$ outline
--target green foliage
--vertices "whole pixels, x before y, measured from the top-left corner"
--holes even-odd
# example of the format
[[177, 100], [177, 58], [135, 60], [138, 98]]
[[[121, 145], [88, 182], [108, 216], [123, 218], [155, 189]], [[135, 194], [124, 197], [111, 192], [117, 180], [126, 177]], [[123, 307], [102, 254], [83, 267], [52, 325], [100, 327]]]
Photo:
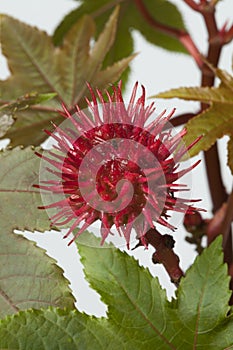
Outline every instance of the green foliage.
[[[70, 291], [69, 284], [56, 262], [34, 243], [14, 233], [14, 229], [44, 232], [51, 229], [50, 221], [45, 210], [37, 210], [42, 204], [40, 192], [32, 186], [39, 183], [40, 158], [34, 155], [34, 148], [17, 148], [0, 152], [0, 349], [36, 350], [111, 349], [115, 350], [188, 349], [233, 350], [233, 316], [229, 301], [231, 294], [227, 267], [223, 262], [220, 236], [198, 257], [182, 279], [174, 298], [169, 301], [157, 278], [152, 277], [149, 270], [139, 266], [135, 259], [108, 244], [101, 247], [99, 239], [85, 231], [76, 241], [84, 267], [87, 281], [100, 295], [108, 310], [106, 318], [96, 318], [80, 312], [74, 308], [74, 299]], [[50, 129], [50, 120], [58, 124], [64, 119], [58, 112], [62, 100], [71, 112], [77, 102], [81, 108], [86, 106], [85, 97], [90, 97], [86, 82], [102, 90], [122, 77], [126, 82], [128, 72], [127, 68], [134, 56], [133, 30], [137, 31], [149, 42], [170, 51], [187, 53], [182, 44], [175, 38], [155, 28], [157, 23], [177, 30], [186, 30], [181, 15], [175, 5], [165, 0], [142, 0], [149, 14], [139, 10], [140, 3], [132, 0], [81, 0], [77, 9], [66, 16], [56, 30], [53, 36], [6, 15], [0, 15], [1, 27], [1, 49], [8, 62], [11, 77], [0, 81], [0, 138], [9, 138], [12, 146], [40, 145], [46, 136], [41, 129]], [[202, 140], [191, 149], [191, 156], [202, 150], [207, 150], [220, 138], [227, 134], [230, 138], [228, 144], [228, 164], [233, 172], [233, 77], [222, 70], [211, 68], [220, 80], [219, 87], [185, 88], [175, 89], [155, 96], [163, 98], [175, 97], [202, 102], [210, 106], [186, 125], [188, 130], [185, 141], [189, 144], [202, 134]], [[224, 28], [210, 41], [209, 52], [213, 52], [213, 61], [218, 58], [213, 49], [219, 38], [224, 42], [231, 39], [232, 31]], [[205, 17], [209, 31], [215, 20], [213, 11]], [[211, 6], [219, 1], [212, 1]], [[205, 13], [204, 7], [199, 11]], [[192, 39], [187, 37], [183, 41]]]
[[5, 137], [10, 138], [12, 146], [21, 145], [38, 145], [46, 138], [41, 129], [49, 129], [51, 119], [59, 124], [63, 118], [56, 111], [60, 106], [60, 101], [64, 101], [68, 108], [72, 108], [75, 103], [84, 104], [83, 96], [88, 96], [86, 82], [90, 82], [93, 87], [104, 88], [110, 83], [115, 82], [131, 61], [133, 56], [121, 60], [102, 70], [102, 62], [114, 41], [118, 12], [117, 8], [110, 17], [103, 30], [98, 36], [94, 46], [90, 50], [90, 42], [95, 32], [95, 23], [91, 17], [84, 15], [66, 35], [62, 46], [58, 48], [53, 45], [51, 37], [44, 32], [5, 15], [1, 15], [1, 36], [2, 52], [8, 60], [9, 68], [12, 74], [8, 79], [0, 82], [1, 99], [0, 106], [32, 91], [42, 94], [49, 93], [56, 93], [57, 97], [54, 99], [22, 111], [18, 110], [15, 116], [17, 120], [6, 133]]
[[220, 138], [226, 135], [230, 135], [230, 140], [228, 144], [228, 163], [233, 174], [232, 134], [233, 136], [233, 77], [223, 70], [212, 68], [217, 76], [221, 81], [220, 85], [217, 87], [192, 87], [188, 88], [184, 87], [157, 94], [155, 97], [162, 98], [172, 98], [177, 97], [186, 100], [191, 100], [200, 101], [210, 105], [208, 108], [195, 117], [190, 120], [185, 126], [187, 129], [187, 134], [184, 139], [188, 145], [189, 144], [202, 134], [202, 138], [190, 151], [191, 156], [198, 154], [202, 150], [206, 151]]
[[119, 337], [114, 331], [106, 319], [99, 319], [82, 314], [77, 311], [60, 310], [52, 308], [46, 310], [29, 310], [25, 312], [21, 312], [14, 317], [8, 317], [4, 320], [0, 322], [0, 348], [10, 349], [33, 350], [72, 350], [76, 349], [91, 350], [111, 349], [115, 350], [122, 349], [127, 349], [127, 345], [124, 341], [124, 337]]
[[99, 292], [103, 300], [108, 306], [108, 318], [98, 319], [73, 311], [51, 309], [38, 311], [29, 310], [4, 319], [0, 322], [0, 347], [8, 349], [30, 349], [33, 343], [33, 349], [62, 349], [67, 350], [76, 348], [89, 349], [145, 349], [157, 348], [162, 350], [179, 348], [206, 349], [222, 350], [233, 346], [231, 336], [233, 329], [233, 321], [232, 316], [227, 316], [229, 309], [228, 302], [230, 295], [228, 288], [229, 280], [226, 267], [223, 263], [223, 255], [221, 249], [221, 239], [219, 238], [198, 257], [183, 279], [177, 293], [177, 299], [169, 302], [157, 279], [152, 277], [147, 269], [138, 266], [138, 264], [133, 258], [111, 246], [106, 245], [102, 248], [95, 248], [100, 241], [86, 233], [83, 237], [78, 240], [78, 246], [85, 269], [86, 276], [92, 287]]
[[[115, 42], [105, 59], [104, 65], [107, 66], [124, 57], [132, 54], [134, 46], [132, 31], [134, 29], [140, 32], [150, 43], [171, 51], [180, 52], [186, 52], [178, 40], [170, 36], [164, 34], [151, 27], [140, 13], [134, 1], [130, 0], [118, 1], [119, 2], [104, 0], [97, 1], [89, 0], [81, 0], [79, 6], [65, 17], [55, 31], [53, 39], [55, 44], [59, 45], [62, 43], [64, 36], [71, 27], [85, 14], [90, 14], [95, 21], [97, 28], [97, 35], [102, 31], [108, 17], [118, 2], [120, 4], [120, 12], [118, 21], [118, 25]], [[149, 1], [151, 0], [147, 0], [143, 2], [155, 20], [172, 27], [180, 29], [185, 29], [184, 23], [180, 14], [176, 6], [167, 1], [161, 0]], [[122, 78], [126, 81], [128, 74], [128, 70]]]
[[74, 308], [74, 300], [69, 287], [69, 282], [64, 278], [62, 270], [56, 265], [56, 261], [47, 256], [43, 250], [35, 246], [34, 244], [23, 237], [15, 234], [10, 231], [1, 231], [0, 236], [0, 262], [1, 266], [0, 275], [0, 317], [2, 318], [7, 315], [23, 310], [31, 308], [47, 308], [48, 306]]

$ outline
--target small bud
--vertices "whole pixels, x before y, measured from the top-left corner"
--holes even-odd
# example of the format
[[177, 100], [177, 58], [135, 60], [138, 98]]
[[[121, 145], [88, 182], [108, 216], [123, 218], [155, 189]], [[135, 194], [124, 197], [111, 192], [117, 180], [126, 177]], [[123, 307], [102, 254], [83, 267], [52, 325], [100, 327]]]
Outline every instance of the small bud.
[[192, 214], [185, 214], [184, 221], [184, 225], [187, 231], [192, 232], [194, 231], [202, 225], [204, 221], [202, 217], [199, 212], [196, 211]]

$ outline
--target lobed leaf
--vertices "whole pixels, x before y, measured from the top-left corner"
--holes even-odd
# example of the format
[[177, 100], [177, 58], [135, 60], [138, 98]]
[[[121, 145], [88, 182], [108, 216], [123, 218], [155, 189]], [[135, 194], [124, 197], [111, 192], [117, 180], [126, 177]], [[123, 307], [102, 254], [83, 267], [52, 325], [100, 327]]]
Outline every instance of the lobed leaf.
[[35, 246], [35, 244], [22, 237], [13, 233], [14, 229], [43, 231], [50, 228], [50, 222], [45, 211], [38, 210], [37, 206], [42, 205], [39, 191], [31, 186], [38, 182], [40, 159], [34, 155], [34, 151], [30, 148], [25, 149], [15, 149], [1, 152], [0, 157], [0, 263], [0, 317], [16, 312], [21, 309], [48, 307], [48, 306], [65, 307], [74, 308], [74, 299], [69, 289], [68, 282], [63, 275], [63, 271], [57, 266], [55, 261], [47, 256], [43, 250]]
[[[223, 256], [221, 246], [221, 239], [219, 238], [197, 259], [184, 278], [178, 290], [177, 299], [169, 303], [166, 298], [165, 291], [161, 289], [157, 278], [152, 278], [148, 270], [139, 267], [136, 261], [115, 249], [98, 249], [91, 247], [95, 238], [84, 239], [84, 244], [77, 242], [85, 269], [85, 273], [90, 284], [101, 295], [102, 299], [108, 306], [108, 316], [110, 321], [120, 328], [117, 334], [128, 333], [136, 349], [141, 349], [142, 344], [144, 349], [151, 349], [156, 344], [157, 349], [167, 349], [186, 348], [190, 345], [192, 349], [200, 348], [205, 349], [207, 343], [210, 349], [224, 349], [216, 346], [214, 340], [218, 329], [226, 331], [226, 321], [229, 322], [228, 336], [231, 332], [233, 324], [232, 319], [225, 316], [229, 310], [228, 302], [230, 297], [229, 282], [226, 265], [223, 265]], [[222, 338], [222, 343], [233, 345], [233, 339], [229, 340], [225, 334], [225, 339]]]
[[33, 150], [29, 148], [23, 150], [17, 149], [1, 152], [0, 157], [0, 263], [0, 317], [17, 312], [21, 309], [38, 308], [52, 306], [74, 308], [74, 299], [70, 291], [68, 281], [64, 278], [62, 270], [57, 266], [55, 261], [47, 256], [43, 250], [35, 246], [35, 244], [20, 236], [13, 233], [14, 229], [43, 231], [50, 228], [50, 222], [45, 211], [41, 211], [37, 209], [38, 205], [42, 205], [39, 191], [31, 186], [38, 181], [39, 165], [40, 159], [36, 157]]
[[[116, 39], [111, 55], [114, 53], [120, 55], [121, 50], [127, 50], [126, 42], [132, 42], [132, 37], [129, 39], [130, 30], [133, 28], [141, 32], [149, 42], [162, 47], [171, 51], [186, 52], [181, 44], [175, 39], [158, 31], [154, 31], [152, 27], [148, 24], [136, 6], [134, 1], [126, 0], [115, 2], [107, 0], [101, 0], [97, 2], [89, 0], [81, 0], [78, 8], [74, 10], [66, 16], [58, 26], [54, 34], [54, 42], [56, 45], [60, 45], [66, 33], [76, 22], [79, 18], [85, 14], [90, 14], [96, 21], [98, 31], [101, 31], [111, 10], [116, 6], [116, 2], [120, 4], [120, 12], [118, 29], [119, 31], [119, 35]], [[151, 1], [146, 0], [143, 2], [153, 18], [161, 23], [177, 29], [186, 29], [181, 15], [176, 6], [168, 1], [162, 0]], [[130, 54], [129, 50], [124, 54]]]
[[[105, 24], [110, 13], [117, 4], [120, 3], [120, 11], [116, 35], [114, 43], [107, 55], [104, 61], [104, 67], [111, 65], [117, 60], [120, 60], [124, 57], [132, 54], [134, 47], [134, 40], [132, 34], [132, 28], [138, 31], [151, 43], [171, 51], [186, 52], [185, 50], [178, 40], [164, 34], [150, 26], [139, 11], [134, 1], [130, 0], [116, 1], [102, 0], [98, 1], [86, 0], [81, 0], [77, 9], [74, 10], [67, 15], [58, 26], [54, 33], [53, 38], [55, 45], [59, 45], [63, 42], [64, 36], [84, 14], [89, 14], [95, 20], [97, 28], [97, 35], [101, 32]], [[180, 13], [175, 5], [167, 1], [161, 0], [152, 1], [146, 0], [144, 2], [152, 17], [159, 22], [178, 29], [186, 29]], [[123, 81], [126, 82], [129, 75], [129, 69], [123, 74]]]
[[[111, 246], [105, 244], [103, 248], [96, 248], [100, 241], [86, 233], [76, 241], [77, 243], [85, 269], [86, 276], [92, 287], [99, 292], [103, 300], [108, 306], [108, 319], [89, 317], [76, 311], [69, 312], [51, 309], [47, 310], [22, 312], [12, 317], [8, 317], [0, 322], [0, 344], [2, 348], [27, 349], [33, 344], [33, 349], [71, 349], [75, 347], [85, 349], [106, 349], [149, 350], [154, 348], [163, 350], [174, 349], [209, 349], [218, 350], [229, 349], [233, 347], [233, 320], [232, 315], [226, 316], [229, 311], [228, 301], [230, 296], [229, 285], [229, 279], [226, 266], [223, 262], [223, 255], [221, 247], [221, 238], [219, 237], [199, 256], [182, 281], [177, 294], [177, 299], [168, 302], [165, 293], [161, 288], [157, 279], [152, 277], [147, 269], [138, 266], [137, 262], [133, 258]], [[17, 333], [17, 336], [9, 336]]]
[[[31, 107], [27, 109], [16, 113], [16, 121], [4, 136], [10, 138], [12, 146], [21, 145], [39, 145], [46, 137], [41, 129], [50, 129], [51, 119], [58, 124], [64, 119], [57, 112], [62, 100], [70, 110], [77, 103], [84, 107], [84, 97], [87, 93], [87, 81], [95, 88], [104, 89], [111, 83], [116, 81], [127, 67], [133, 56], [117, 62], [111, 67], [102, 70], [102, 63], [114, 40], [118, 13], [117, 8], [110, 17], [92, 48], [90, 44], [95, 31], [95, 24], [92, 18], [88, 16], [83, 16], [66, 35], [62, 46], [56, 48], [52, 42], [52, 38], [46, 33], [34, 27], [29, 26], [11, 17], [4, 15], [0, 16], [2, 33], [1, 38], [2, 52], [7, 59], [11, 75], [8, 79], [0, 81], [0, 89], [1, 95], [0, 106], [32, 91], [36, 91], [38, 94], [55, 93], [58, 97], [43, 104], [39, 103], [35, 108]], [[101, 74], [103, 70], [103, 83]]]
[[38, 309], [50, 306], [73, 309], [75, 300], [71, 293], [68, 282], [63, 274], [63, 270], [57, 266], [56, 261], [48, 256], [43, 249], [39, 248], [32, 242], [19, 235], [14, 234], [10, 231], [3, 231], [1, 228], [0, 237], [0, 263], [1, 267], [0, 274], [0, 319], [10, 314], [16, 313], [20, 310], [32, 308]]
[[227, 265], [223, 263], [223, 255], [221, 245], [221, 237], [218, 237], [210, 247], [204, 251], [187, 272], [186, 277], [182, 279], [180, 286], [177, 293], [177, 308], [179, 320], [182, 326], [177, 327], [177, 331], [181, 331], [178, 337], [185, 337], [184, 344], [193, 344], [194, 349], [201, 347], [203, 350], [208, 343], [208, 349], [224, 349], [218, 346], [214, 339], [221, 339], [222, 344], [226, 344], [230, 341], [229, 345], [222, 345], [227, 347], [233, 344], [233, 338], [229, 339], [224, 339], [220, 332], [227, 326], [230, 334], [233, 324], [232, 317], [226, 317], [230, 309], [229, 302], [231, 295], [229, 288], [230, 278], [227, 273]]
[[190, 151], [191, 157], [199, 153], [199, 152], [208, 150], [217, 140], [225, 135], [229, 135], [230, 139], [228, 147], [229, 152], [228, 155], [228, 163], [233, 174], [232, 142], [233, 128], [233, 77], [223, 70], [212, 68], [217, 76], [222, 81], [218, 87], [196, 87], [173, 89], [169, 91], [157, 94], [155, 97], [162, 98], [172, 98], [177, 97], [186, 100], [194, 100], [209, 104], [209, 108], [206, 109], [198, 115], [191, 119], [185, 126], [187, 129], [187, 134], [184, 139], [187, 144], [189, 144], [202, 134], [202, 138]]

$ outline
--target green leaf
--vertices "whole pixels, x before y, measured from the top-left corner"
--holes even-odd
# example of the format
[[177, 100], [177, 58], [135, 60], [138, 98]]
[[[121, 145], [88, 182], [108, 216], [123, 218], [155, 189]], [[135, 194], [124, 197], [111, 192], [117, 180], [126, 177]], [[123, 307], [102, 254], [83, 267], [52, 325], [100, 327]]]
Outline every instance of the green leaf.
[[33, 149], [29, 148], [24, 149], [16, 148], [16, 149], [4, 151], [0, 153], [0, 220], [2, 232], [16, 229], [33, 231], [34, 230], [44, 231], [50, 229], [50, 223], [47, 214], [44, 210], [38, 210], [37, 207], [42, 205], [40, 191], [32, 187], [33, 185], [38, 183], [39, 175], [40, 158], [36, 156]]
[[[166, 318], [164, 314], [167, 302], [165, 291], [161, 289], [157, 278], [152, 278], [148, 270], [139, 267], [138, 263], [134, 259], [112, 247], [103, 246], [108, 249], [96, 248], [97, 243], [94, 237], [80, 237], [77, 242], [78, 247], [85, 269], [85, 274], [92, 287], [101, 295], [101, 299], [108, 305], [108, 315], [109, 321], [116, 327], [119, 338], [125, 336], [128, 338], [129, 345], [128, 349], [141, 349], [143, 343], [143, 349], [152, 349], [155, 343], [158, 349], [163, 345], [169, 348], [171, 333], [166, 339], [163, 334], [166, 323]], [[171, 329], [167, 326], [166, 330], [170, 333]], [[85, 240], [83, 246], [81, 239]], [[95, 257], [93, 259], [93, 252]]]
[[[132, 31], [133, 28], [138, 31], [151, 43], [171, 51], [187, 52], [178, 40], [164, 34], [150, 26], [144, 18], [133, 1], [129, 0], [119, 1], [120, 5], [120, 12], [118, 22], [116, 37], [113, 46], [106, 57], [104, 64], [105, 67], [124, 57], [132, 54], [134, 46]], [[85, 14], [90, 14], [95, 21], [97, 28], [97, 33], [101, 32], [105, 24], [110, 13], [116, 5], [116, 2], [107, 0], [91, 1], [93, 0], [81, 0], [79, 7], [71, 12], [64, 18], [55, 31], [53, 39], [56, 46], [62, 43], [64, 36], [71, 27]], [[180, 14], [176, 6], [167, 1], [161, 0], [149, 1], [151, 0], [144, 0], [145, 5], [154, 19], [159, 22], [177, 29], [185, 29], [184, 23]], [[125, 82], [128, 76], [129, 70], [127, 70], [123, 76], [123, 81]]]
[[[162, 47], [171, 51], [186, 52], [181, 44], [175, 39], [156, 30], [156, 31], [150, 26], [139, 11], [134, 2], [130, 0], [125, 0], [120, 2], [120, 12], [118, 29], [119, 33], [112, 51], [119, 54], [122, 49], [127, 51], [127, 45], [133, 40], [128, 38], [132, 28], [141, 32], [149, 42]], [[90, 14], [96, 21], [98, 30], [102, 30], [103, 26], [110, 11], [115, 7], [116, 3], [108, 0], [101, 0], [97, 2], [90, 0], [82, 0], [79, 7], [71, 12], [64, 18], [55, 31], [54, 36], [54, 44], [59, 45], [62, 41], [65, 34], [76, 22], [79, 18], [85, 14]], [[143, 2], [153, 18], [161, 23], [177, 29], [186, 29], [181, 15], [176, 6], [168, 1], [160, 0], [151, 1], [146, 0]]]
[[[95, 23], [91, 17], [85, 16], [80, 19], [65, 36], [63, 45], [58, 48], [53, 45], [52, 38], [44, 32], [5, 15], [1, 15], [1, 37], [2, 51], [8, 62], [9, 68], [12, 74], [8, 79], [0, 82], [1, 100], [0, 105], [13, 100], [31, 91], [35, 91], [40, 94], [57, 93], [57, 98], [22, 111], [18, 111], [16, 115], [16, 121], [5, 136], [11, 139], [11, 145], [39, 145], [46, 137], [42, 129], [49, 129], [51, 119], [58, 124], [64, 119], [56, 113], [62, 99], [70, 110], [76, 102], [84, 106], [84, 96], [88, 94], [86, 83], [88, 81], [92, 86], [101, 89], [116, 81], [127, 67], [133, 56], [119, 61], [107, 70], [102, 68], [102, 63], [114, 40], [118, 13], [117, 8], [110, 17], [99, 37], [91, 49], [90, 44], [95, 32]], [[100, 76], [103, 70], [103, 84]]]
[[202, 102], [210, 105], [208, 108], [190, 120], [185, 126], [187, 129], [187, 134], [184, 139], [184, 140], [188, 145], [201, 135], [204, 137], [190, 150], [190, 155], [193, 156], [197, 154], [202, 150], [206, 151], [220, 138], [226, 135], [230, 136], [229, 146], [228, 163], [233, 174], [232, 134], [233, 136], [233, 77], [223, 70], [212, 68], [217, 76], [221, 81], [220, 85], [217, 87], [200, 87], [180, 88], [157, 94], [155, 97], [160, 98], [172, 98], [177, 97], [186, 100], [193, 100]]
[[233, 316], [226, 316], [229, 310], [228, 301], [230, 297], [229, 284], [229, 279], [226, 266], [223, 262], [223, 257], [220, 237], [196, 259], [195, 263], [187, 272], [186, 276], [182, 281], [177, 293], [177, 300], [167, 301], [165, 291], [161, 289], [157, 278], [152, 277], [147, 269], [141, 268], [133, 258], [111, 246], [105, 244], [103, 248], [99, 248], [99, 240], [85, 232], [85, 236], [79, 238], [77, 243], [85, 268], [86, 276], [92, 287], [99, 292], [103, 300], [108, 306], [108, 319], [89, 317], [76, 311], [69, 312], [51, 309], [47, 310], [22, 312], [12, 317], [8, 317], [0, 322], [0, 348], [30, 350], [33, 343], [33, 349], [68, 349], [81, 348], [85, 350], [94, 349], [106, 349], [149, 350], [154, 348], [163, 350], [174, 349], [206, 349], [221, 350], [233, 347], [232, 333], [233, 329]]
[[105, 318], [99, 319], [82, 314], [77, 311], [58, 310], [52, 308], [39, 311], [32, 310], [26, 311], [0, 321], [0, 348], [11, 349], [32, 350], [30, 349], [39, 350], [72, 350], [76, 349], [91, 350], [111, 349], [115, 350], [122, 349], [130, 349], [124, 341], [124, 337], [119, 338], [117, 333], [115, 333], [111, 326]]
[[[137, 10], [136, 9], [133, 21], [133, 27], [137, 30], [144, 36], [146, 40], [155, 45], [167, 50], [174, 52], [178, 52], [187, 53], [187, 52], [183, 45], [175, 38], [171, 36], [165, 34], [158, 30], [153, 29]], [[148, 0], [144, 0], [143, 2], [148, 11], [152, 17], [155, 21], [171, 28], [177, 29], [186, 30], [184, 22], [181, 14], [176, 6], [169, 1], [161, 0], [152, 1]]]
[[[182, 281], [177, 294], [177, 308], [180, 322], [182, 323], [184, 336], [189, 333], [193, 345], [198, 349], [200, 345], [204, 349], [206, 344], [208, 344], [208, 349], [222, 349], [233, 344], [233, 338], [228, 338], [224, 334], [228, 328], [229, 336], [233, 329], [233, 318], [226, 315], [230, 309], [228, 302], [231, 296], [229, 288], [230, 277], [227, 274], [227, 265], [223, 263], [223, 257], [221, 245], [222, 238], [218, 237], [208, 249], [204, 250], [203, 254], [197, 259], [192, 267], [188, 271], [186, 277]], [[185, 341], [188, 343], [188, 337]]]
[[46, 211], [38, 210], [37, 206], [42, 205], [40, 192], [32, 186], [38, 182], [40, 159], [36, 156], [31, 148], [23, 149], [16, 149], [4, 151], [0, 153], [0, 261], [0, 317], [16, 312], [20, 309], [48, 307], [48, 306], [73, 307], [74, 299], [71, 294], [68, 283], [63, 275], [63, 271], [57, 266], [55, 261], [47, 256], [42, 249], [36, 248], [35, 244], [22, 237], [13, 233], [13, 229], [28, 230], [37, 230], [42, 231], [50, 229], [50, 223]]
[[1, 267], [0, 274], [0, 319], [10, 314], [16, 313], [20, 310], [24, 310], [30, 308], [47, 308], [48, 306], [74, 308], [74, 298], [71, 293], [68, 282], [63, 275], [63, 270], [56, 265], [56, 261], [46, 255], [44, 250], [38, 248], [35, 244], [21, 236], [15, 234], [10, 231], [1, 231], [0, 236], [0, 263]]
[[85, 274], [92, 287], [99, 292], [103, 300], [108, 306], [108, 313], [109, 321], [115, 324], [118, 329], [118, 334], [128, 335], [136, 349], [140, 349], [143, 343], [143, 349], [152, 349], [155, 343], [157, 348], [166, 349], [176, 349], [178, 346], [185, 349], [189, 346], [193, 349], [206, 349], [206, 343], [209, 349], [222, 349], [233, 344], [233, 340], [230, 336], [233, 329], [233, 319], [226, 316], [229, 309], [228, 302], [231, 294], [229, 290], [229, 278], [227, 274], [227, 267], [223, 263], [223, 256], [221, 246], [221, 238], [219, 238], [197, 258], [194, 264], [187, 273], [178, 290], [177, 299], [169, 303], [166, 298], [165, 293], [159, 285], [157, 278], [152, 278], [148, 270], [139, 267], [136, 261], [115, 249], [94, 249], [95, 241], [93, 237], [89, 238], [83, 237], [84, 243], [77, 242], [85, 269]]

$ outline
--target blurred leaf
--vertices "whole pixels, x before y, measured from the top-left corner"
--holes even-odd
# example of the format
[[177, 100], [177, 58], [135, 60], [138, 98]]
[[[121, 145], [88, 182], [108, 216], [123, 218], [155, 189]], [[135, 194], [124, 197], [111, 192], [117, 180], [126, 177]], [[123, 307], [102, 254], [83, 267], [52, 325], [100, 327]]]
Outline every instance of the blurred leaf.
[[[138, 31], [151, 43], [171, 51], [187, 53], [183, 46], [179, 42], [179, 41], [158, 31], [153, 29], [139, 12], [133, 0], [125, 0], [119, 1], [120, 5], [120, 11], [116, 36], [114, 43], [104, 62], [104, 66], [107, 66], [120, 59], [133, 53], [134, 46], [134, 42], [132, 34], [132, 29], [136, 29]], [[64, 36], [71, 27], [85, 14], [90, 14], [95, 21], [97, 28], [97, 35], [101, 32], [104, 26], [110, 13], [116, 5], [116, 2], [108, 0], [101, 0], [97, 1], [89, 0], [81, 0], [78, 8], [69, 13], [62, 21], [56, 29], [53, 37], [55, 45], [59, 45], [62, 43]], [[145, 0], [144, 2], [149, 11], [154, 19], [162, 23], [178, 29], [185, 29], [184, 23], [180, 14], [176, 6], [167, 1], [161, 0]], [[128, 69], [124, 74], [123, 78], [124, 82], [127, 80], [128, 74]]]
[[85, 233], [78, 243], [79, 250], [85, 267], [86, 276], [92, 287], [100, 293], [103, 301], [108, 305], [108, 319], [88, 317], [75, 311], [69, 312], [51, 309], [47, 310], [22, 312], [12, 317], [8, 317], [0, 322], [0, 342], [1, 348], [12, 349], [30, 349], [33, 343], [33, 349], [56, 349], [67, 350], [77, 348], [81, 348], [85, 350], [94, 349], [98, 350], [103, 349], [149, 350], [154, 349], [205, 349], [222, 350], [233, 346], [232, 332], [233, 328], [233, 316], [226, 316], [229, 309], [228, 303], [230, 296], [227, 268], [223, 261], [223, 256], [221, 248], [221, 238], [216, 239], [212, 245], [199, 256], [182, 281], [177, 294], [177, 299], [168, 302], [165, 293], [161, 288], [157, 279], [152, 277], [147, 269], [141, 268], [133, 258], [111, 246], [106, 245], [102, 248], [95, 248], [99, 242], [96, 238]]
[[[120, 32], [116, 40], [112, 50], [119, 55], [122, 49], [127, 50], [127, 46], [124, 40], [127, 37], [126, 41], [128, 42], [128, 36], [131, 32], [131, 29], [135, 29], [141, 32], [149, 42], [169, 50], [187, 53], [178, 40], [154, 30], [145, 20], [138, 10], [133, 0], [124, 0], [119, 2], [120, 4], [120, 11], [118, 29]], [[115, 7], [116, 3], [108, 0], [93, 1], [91, 0], [81, 0], [79, 7], [71, 12], [64, 18], [55, 31], [54, 36], [54, 42], [57, 46], [61, 44], [64, 36], [67, 32], [76, 22], [80, 18], [85, 14], [90, 14], [95, 19], [98, 30], [100, 32], [109, 15], [110, 11]], [[162, 0], [148, 1], [150, 0], [144, 0], [145, 5], [153, 18], [161, 23], [177, 29], [186, 29], [181, 15], [176, 6], [168, 1]], [[125, 54], [129, 54], [130, 52], [125, 52]]]
[[2, 51], [8, 61], [9, 68], [12, 74], [8, 79], [0, 82], [1, 104], [14, 100], [30, 91], [35, 91], [39, 94], [56, 93], [57, 98], [22, 111], [18, 111], [16, 115], [16, 121], [5, 136], [11, 139], [11, 145], [39, 145], [46, 137], [41, 129], [49, 129], [51, 119], [59, 124], [63, 119], [56, 111], [60, 108], [60, 100], [64, 101], [68, 108], [72, 108], [74, 104], [79, 103], [84, 107], [84, 96], [89, 94], [86, 85], [87, 80], [92, 86], [101, 89], [116, 81], [127, 67], [133, 57], [126, 58], [108, 69], [103, 69], [103, 84], [101, 77], [103, 60], [113, 43], [115, 35], [118, 10], [116, 9], [110, 17], [103, 30], [99, 35], [95, 44], [90, 47], [91, 40], [95, 32], [95, 24], [91, 17], [85, 16], [80, 19], [66, 35], [62, 46], [58, 48], [53, 45], [52, 38], [44, 32], [5, 15], [1, 15], [1, 37]]
[[[162, 33], [158, 30], [153, 29], [145, 20], [139, 12], [135, 10], [134, 18], [133, 27], [137, 30], [144, 36], [146, 40], [155, 45], [167, 50], [174, 52], [178, 52], [187, 53], [186, 49], [183, 46], [177, 39], [170, 36]], [[143, 0], [146, 7], [154, 20], [160, 23], [173, 28], [177, 29], [186, 30], [184, 22], [181, 14], [176, 6], [172, 3], [168, 1], [164, 0], [157, 0], [153, 1], [147, 0]]]
[[221, 81], [219, 87], [200, 87], [180, 88], [157, 94], [155, 97], [160, 98], [172, 98], [177, 97], [186, 100], [193, 100], [203, 102], [211, 106], [190, 120], [185, 126], [187, 129], [187, 134], [184, 139], [188, 145], [189, 144], [201, 135], [203, 135], [202, 139], [189, 151], [192, 157], [202, 150], [206, 151], [220, 138], [226, 135], [230, 135], [230, 142], [228, 147], [229, 151], [228, 158], [228, 163], [233, 174], [232, 134], [233, 136], [233, 77], [223, 70], [212, 68], [217, 76]]

